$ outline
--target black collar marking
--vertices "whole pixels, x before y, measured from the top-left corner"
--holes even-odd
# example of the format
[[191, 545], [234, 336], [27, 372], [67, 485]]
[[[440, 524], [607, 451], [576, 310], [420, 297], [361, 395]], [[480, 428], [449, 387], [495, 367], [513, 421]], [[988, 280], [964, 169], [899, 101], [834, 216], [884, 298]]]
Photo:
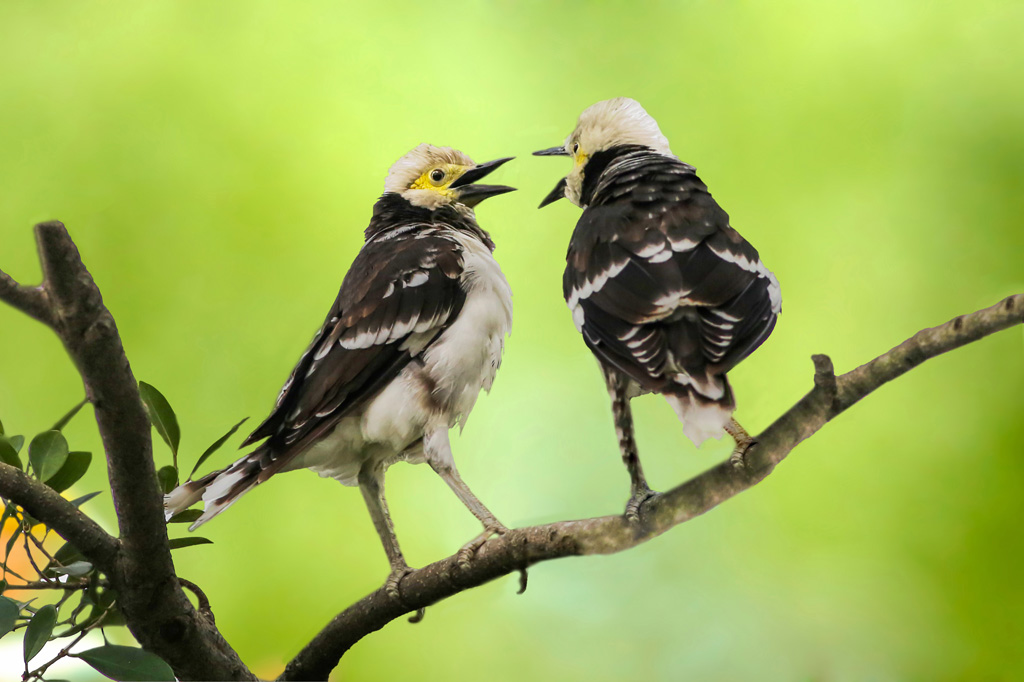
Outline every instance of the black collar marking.
[[588, 160], [583, 169], [583, 182], [581, 188], [580, 204], [586, 206], [591, 203], [595, 189], [603, 172], [613, 161], [622, 156], [636, 152], [643, 151], [654, 152], [649, 147], [642, 145], [619, 145], [593, 154]]
[[444, 227], [471, 235], [483, 243], [493, 252], [495, 245], [488, 233], [476, 223], [473, 212], [462, 213], [451, 205], [446, 205], [435, 209], [415, 206], [399, 194], [390, 192], [382, 195], [374, 205], [372, 217], [365, 231], [365, 240], [369, 241], [397, 228], [413, 225], [421, 225], [425, 227]]

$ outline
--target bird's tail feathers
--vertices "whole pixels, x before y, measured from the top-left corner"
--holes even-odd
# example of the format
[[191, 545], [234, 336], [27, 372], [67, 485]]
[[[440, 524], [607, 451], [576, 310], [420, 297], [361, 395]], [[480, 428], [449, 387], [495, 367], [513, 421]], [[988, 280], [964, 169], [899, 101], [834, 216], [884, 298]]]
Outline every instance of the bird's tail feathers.
[[664, 396], [673, 408], [683, 425], [684, 434], [698, 447], [709, 438], [720, 438], [724, 435], [726, 425], [730, 422], [735, 405], [731, 389], [725, 376], [717, 375], [709, 375], [702, 381], [675, 382], [663, 391]]
[[263, 448], [259, 448], [248, 455], [238, 460], [227, 468], [213, 472], [193, 481], [189, 481], [177, 487], [164, 497], [165, 516], [168, 520], [174, 515], [196, 503], [201, 499], [204, 503], [204, 512], [187, 530], [193, 531], [226, 509], [268, 476], [261, 476], [264, 470], [264, 458]]
[[219, 470], [206, 475], [196, 480], [190, 480], [178, 486], [164, 496], [164, 502], [165, 520], [169, 520], [175, 515], [187, 509], [200, 500], [207, 487], [217, 475], [221, 474], [225, 470]]

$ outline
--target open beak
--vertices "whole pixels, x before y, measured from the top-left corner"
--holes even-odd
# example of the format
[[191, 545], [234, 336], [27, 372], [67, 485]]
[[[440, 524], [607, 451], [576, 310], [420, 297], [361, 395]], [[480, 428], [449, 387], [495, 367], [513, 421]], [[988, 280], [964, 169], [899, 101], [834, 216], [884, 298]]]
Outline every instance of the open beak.
[[557, 146], [546, 149], [533, 152], [533, 156], [571, 156], [565, 149], [564, 146]]
[[517, 188], [501, 185], [485, 185], [473, 184], [483, 178], [514, 157], [507, 157], [480, 164], [468, 170], [450, 184], [450, 188], [458, 190], [459, 202], [472, 208], [487, 198], [513, 191]]
[[[543, 199], [538, 208], [542, 208], [556, 201], [565, 197], [566, 183], [566, 178], [561, 178], [552, 191]], [[567, 157], [571, 156], [564, 146], [553, 147], [533, 152], [533, 156], [562, 156]]]
[[538, 208], [542, 208], [556, 201], [565, 197], [566, 183], [567, 183], [566, 178], [562, 178], [558, 182], [553, 190], [543, 199]]
[[450, 188], [454, 189], [471, 184], [485, 177], [492, 172], [505, 163], [513, 159], [515, 157], [506, 157], [477, 165], [463, 173], [461, 176], [451, 183]]

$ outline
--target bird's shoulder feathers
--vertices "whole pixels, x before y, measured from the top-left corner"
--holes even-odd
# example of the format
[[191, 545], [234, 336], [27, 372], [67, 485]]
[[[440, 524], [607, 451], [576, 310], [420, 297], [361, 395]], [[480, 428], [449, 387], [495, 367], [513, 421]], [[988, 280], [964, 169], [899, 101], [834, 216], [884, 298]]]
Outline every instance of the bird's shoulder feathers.
[[467, 297], [461, 283], [464, 266], [463, 248], [448, 230], [427, 224], [406, 223], [401, 230], [382, 232], [365, 244], [348, 272], [328, 316], [282, 388], [272, 413], [242, 444], [249, 445], [267, 437], [265, 445], [274, 460], [286, 460], [332, 430], [342, 417], [364, 404], [400, 373], [408, 363], [421, 354], [458, 315]]
[[650, 390], [663, 390], [676, 374], [704, 376], [708, 371], [722, 374], [754, 350], [769, 335], [781, 306], [777, 280], [761, 262], [757, 250], [729, 225], [728, 215], [715, 201], [692, 167], [672, 157], [641, 148], [625, 147], [597, 153], [587, 163], [582, 191], [587, 204], [571, 239], [563, 281], [564, 294], [577, 325], [598, 357]]

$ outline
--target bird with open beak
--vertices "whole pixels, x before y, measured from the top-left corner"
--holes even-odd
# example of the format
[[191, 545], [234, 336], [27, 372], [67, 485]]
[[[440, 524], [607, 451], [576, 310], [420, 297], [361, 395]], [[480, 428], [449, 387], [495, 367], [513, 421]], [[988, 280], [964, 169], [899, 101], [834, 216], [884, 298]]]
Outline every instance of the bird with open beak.
[[632, 397], [649, 392], [661, 393], [675, 410], [688, 437], [698, 446], [709, 437], [720, 438], [726, 430], [736, 441], [733, 459], [739, 461], [753, 440], [733, 417], [736, 402], [726, 374], [768, 338], [781, 311], [781, 292], [775, 276], [762, 264], [757, 251], [733, 227], [692, 167], [676, 158], [655, 120], [634, 99], [618, 98], [597, 103], [582, 112], [575, 128], [562, 145], [534, 153], [539, 156], [570, 157], [574, 167], [541, 202], [542, 207], [564, 197], [584, 209], [570, 240], [562, 288], [575, 324], [603, 370], [611, 399], [621, 453], [631, 477], [631, 494], [625, 515], [635, 519], [643, 502], [652, 496], [638, 457], [629, 402]]
[[286, 381], [269, 416], [243, 443], [257, 448], [228, 467], [179, 486], [164, 498], [168, 518], [202, 499], [206, 508], [190, 530], [210, 520], [274, 474], [305, 468], [360, 489], [392, 568], [385, 589], [397, 598], [401, 579], [410, 571], [397, 541], [383, 491], [384, 470], [397, 461], [427, 462], [480, 521], [484, 531], [460, 551], [460, 560], [467, 563], [488, 537], [507, 530], [462, 481], [452, 456], [448, 430], [465, 422], [481, 391], [491, 389], [512, 319], [511, 290], [492, 254], [496, 245], [476, 221], [474, 209], [484, 199], [512, 191], [512, 187], [478, 183], [510, 158], [477, 164], [458, 150], [423, 144], [393, 163], [365, 234], [365, 242], [348, 271], [322, 326]]

